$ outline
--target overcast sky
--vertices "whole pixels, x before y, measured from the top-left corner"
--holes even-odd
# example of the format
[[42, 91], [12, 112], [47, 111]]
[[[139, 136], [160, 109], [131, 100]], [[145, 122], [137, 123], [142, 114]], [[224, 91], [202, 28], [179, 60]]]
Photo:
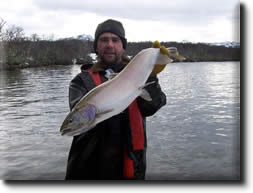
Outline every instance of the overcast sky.
[[177, 41], [179, 42], [184, 40], [194, 42], [210, 42], [239, 41], [239, 0], [127, 0], [123, 1], [115, 0], [25, 0], [1, 0], [0, 5], [0, 17], [7, 22], [8, 26], [14, 25], [22, 27], [27, 36], [34, 33], [41, 35], [49, 36], [53, 34], [55, 38], [61, 38], [75, 36], [82, 34], [88, 34], [94, 36], [94, 32], [98, 24], [110, 18], [120, 20], [124, 25], [128, 41], [146, 41], [150, 40], [169, 41]]

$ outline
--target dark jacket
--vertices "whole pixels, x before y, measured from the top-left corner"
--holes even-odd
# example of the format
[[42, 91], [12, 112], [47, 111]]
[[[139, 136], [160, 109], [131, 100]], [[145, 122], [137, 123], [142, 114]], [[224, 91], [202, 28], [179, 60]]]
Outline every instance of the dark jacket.
[[[126, 109], [124, 112], [114, 116], [100, 123], [94, 128], [87, 132], [74, 137], [69, 154], [67, 167], [66, 180], [105, 180], [110, 179], [115, 180], [124, 179], [123, 174], [123, 149], [127, 146], [132, 146], [128, 144], [129, 138], [129, 117], [128, 112]], [[146, 122], [145, 117], [153, 115], [157, 111], [164, 105], [166, 104], [166, 97], [159, 85], [157, 77], [151, 77], [147, 82], [156, 80], [155, 84], [150, 85], [145, 88], [149, 93], [153, 101], [148, 102], [139, 97], [137, 101], [139, 109], [143, 118], [143, 122], [145, 138], [145, 146], [144, 150], [131, 152], [131, 148], [128, 148], [130, 153], [135, 161], [135, 179], [145, 179], [146, 163]], [[69, 89], [69, 97], [70, 109], [72, 109], [77, 102], [90, 90], [96, 86], [92, 78], [83, 66], [81, 72], [71, 81]], [[116, 65], [113, 71], [121, 71], [123, 67], [122, 65]], [[105, 80], [104, 75], [104, 71], [98, 70], [99, 73], [102, 80]]]

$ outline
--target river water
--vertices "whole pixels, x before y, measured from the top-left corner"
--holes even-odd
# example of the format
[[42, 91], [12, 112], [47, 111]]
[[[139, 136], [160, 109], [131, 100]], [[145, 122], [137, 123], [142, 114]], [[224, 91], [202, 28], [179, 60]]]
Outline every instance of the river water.
[[[147, 119], [148, 150], [147, 155], [147, 172], [146, 179], [152, 180], [240, 180], [240, 62], [200, 62], [198, 63], [172, 63], [159, 75], [160, 83], [167, 96], [167, 105], [153, 116]], [[68, 112], [68, 85], [70, 81], [79, 71], [80, 66], [74, 65], [70, 66], [54, 66], [31, 68], [0, 72], [0, 179], [31, 180], [59, 180], [64, 179], [68, 154], [71, 143], [71, 137], [60, 136], [59, 129], [62, 122]]]

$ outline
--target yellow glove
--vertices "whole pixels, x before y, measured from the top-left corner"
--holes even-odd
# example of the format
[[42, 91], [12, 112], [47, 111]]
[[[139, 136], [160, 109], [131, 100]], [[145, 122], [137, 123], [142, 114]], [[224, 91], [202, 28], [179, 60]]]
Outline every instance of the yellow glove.
[[[182, 56], [180, 56], [177, 50], [177, 48], [173, 47], [168, 48], [168, 49], [163, 46], [160, 45], [159, 41], [156, 40], [153, 44], [152, 47], [155, 48], [160, 48], [160, 52], [165, 55], [168, 55], [169, 58], [176, 59], [180, 61], [183, 61], [185, 58]], [[151, 72], [150, 76], [155, 76], [162, 71], [163, 71], [166, 65], [167, 64], [156, 64], [154, 67], [153, 71]]]

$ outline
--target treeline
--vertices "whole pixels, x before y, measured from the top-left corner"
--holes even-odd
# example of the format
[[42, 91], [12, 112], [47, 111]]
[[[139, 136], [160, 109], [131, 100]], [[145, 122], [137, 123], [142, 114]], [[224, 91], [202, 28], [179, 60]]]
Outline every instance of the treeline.
[[73, 63], [75, 58], [81, 59], [86, 57], [88, 53], [92, 50], [90, 49], [92, 42], [76, 40], [74, 39], [65, 39], [63, 40], [52, 41], [46, 40], [32, 41], [28, 40], [18, 41], [14, 41], [8, 42], [5, 46], [6, 58], [6, 62], [9, 67], [22, 66], [31, 65], [29, 66], [48, 65], [68, 65]]
[[[47, 65], [67, 65], [75, 63], [79, 64], [92, 63], [92, 58], [88, 55], [93, 52], [93, 41], [71, 38], [53, 40], [49, 38], [45, 38], [40, 37], [36, 34], [31, 35], [30, 37], [26, 37], [22, 28], [15, 26], [13, 26], [3, 31], [4, 21], [0, 19], [0, 69], [11, 69], [19, 67], [25, 67]], [[221, 46], [212, 46], [205, 44], [180, 43], [174, 42], [162, 42], [160, 43], [166, 47], [177, 47], [180, 54], [186, 58], [186, 62], [191, 61], [195, 62], [200, 61], [225, 61], [240, 60], [240, 48], [236, 48]], [[152, 46], [152, 42], [129, 42], [125, 53], [130, 56], [134, 56], [141, 50]]]
[[75, 63], [83, 63], [92, 62], [92, 58], [88, 56], [88, 53], [91, 53], [93, 43], [88, 40], [81, 40], [73, 38], [69, 38], [54, 40], [53, 37], [49, 36], [48, 37], [44, 36], [41, 37], [35, 33], [28, 37], [26, 36], [22, 27], [15, 26], [11, 26], [6, 29], [4, 28], [6, 23], [3, 19], [0, 18], [0, 69], [11, 69], [21, 67], [26, 67], [48, 65], [67, 65]]
[[[183, 62], [192, 62], [211, 61], [239, 61], [240, 59], [240, 48], [237, 47], [237, 48], [221, 46], [210, 45], [202, 43], [188, 43], [168, 42], [161, 42], [161, 46], [162, 45], [166, 47], [176, 47], [181, 55], [185, 57], [187, 59]], [[133, 43], [129, 42], [128, 45], [127, 50], [127, 54], [132, 56], [137, 54], [140, 50], [151, 47], [152, 46], [152, 42], [141, 42]]]
[[[82, 60], [82, 62], [92, 62], [90, 57], [87, 58], [87, 54], [91, 52], [92, 46], [92, 42], [90, 41], [80, 40], [72, 38], [53, 40], [52, 37], [41, 37], [37, 34], [33, 34], [29, 37], [25, 36], [24, 30], [20, 27], [12, 26], [4, 30], [3, 29], [6, 22], [0, 19], [0, 69], [11, 69], [19, 67], [25, 67], [47, 65], [67, 65], [72, 64], [74, 59]], [[89, 61], [85, 61], [85, 59], [89, 59]]]

